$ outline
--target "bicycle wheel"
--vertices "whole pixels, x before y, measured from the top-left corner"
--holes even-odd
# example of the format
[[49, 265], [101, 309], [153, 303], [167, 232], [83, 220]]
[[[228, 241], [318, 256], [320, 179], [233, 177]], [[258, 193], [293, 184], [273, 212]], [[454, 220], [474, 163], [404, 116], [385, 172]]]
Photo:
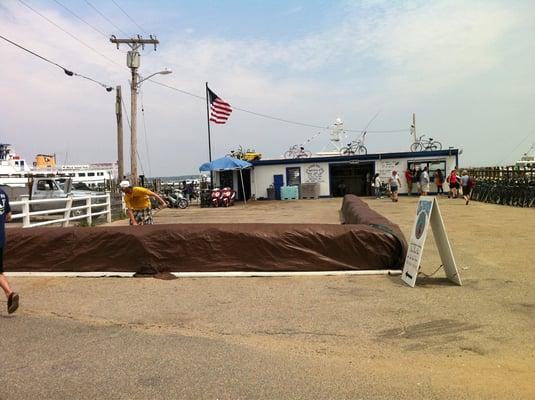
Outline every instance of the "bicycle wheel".
[[442, 146], [443, 147], [441, 143], [437, 141], [433, 141], [432, 143], [431, 141], [431, 148], [434, 150], [442, 150]]
[[310, 151], [304, 151], [304, 158], [308, 158], [312, 157], [312, 152]]
[[363, 145], [362, 145], [357, 148], [357, 154], [362, 155], [366, 155], [367, 153], [367, 148]]
[[415, 152], [422, 151], [423, 149], [423, 147], [421, 143], [419, 142], [414, 142], [410, 147], [410, 151]]
[[284, 154], [284, 158], [287, 159], [294, 158], [294, 153], [291, 151], [286, 151]]
[[350, 151], [351, 150], [347, 147], [343, 147], [342, 149], [341, 147], [340, 154], [342, 156], [346, 156], [351, 154]]

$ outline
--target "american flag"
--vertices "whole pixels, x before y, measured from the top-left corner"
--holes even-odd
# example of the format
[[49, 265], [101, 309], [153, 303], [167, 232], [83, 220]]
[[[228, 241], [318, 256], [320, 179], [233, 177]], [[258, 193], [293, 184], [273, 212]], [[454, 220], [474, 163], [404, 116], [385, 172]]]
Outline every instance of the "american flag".
[[208, 88], [208, 93], [210, 105], [210, 116], [209, 120], [217, 124], [225, 124], [229, 117], [232, 112], [232, 107], [226, 102], [216, 95], [213, 91]]

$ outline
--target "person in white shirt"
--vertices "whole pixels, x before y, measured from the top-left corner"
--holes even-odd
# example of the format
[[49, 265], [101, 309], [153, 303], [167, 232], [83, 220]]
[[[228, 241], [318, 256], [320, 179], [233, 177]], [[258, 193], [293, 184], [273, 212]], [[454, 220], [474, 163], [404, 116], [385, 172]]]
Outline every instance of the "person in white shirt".
[[389, 179], [391, 193], [393, 203], [398, 201], [398, 190], [401, 185], [401, 182], [396, 170], [393, 170], [392, 173], [391, 177]]
[[430, 180], [429, 176], [428, 169], [427, 167], [424, 167], [420, 177], [421, 195], [425, 196], [429, 193]]
[[378, 199], [382, 196], [380, 196], [380, 191], [381, 185], [382, 183], [378, 173], [377, 172], [374, 176], [372, 183], [372, 187], [374, 188], [374, 194], [376, 199]]

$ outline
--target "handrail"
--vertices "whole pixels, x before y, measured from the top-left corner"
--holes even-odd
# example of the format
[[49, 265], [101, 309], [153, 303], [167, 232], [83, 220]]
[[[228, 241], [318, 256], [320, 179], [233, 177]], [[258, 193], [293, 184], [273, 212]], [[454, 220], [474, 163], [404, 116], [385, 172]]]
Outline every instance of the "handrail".
[[[91, 225], [93, 218], [102, 215], [106, 215], [108, 223], [111, 223], [111, 205], [110, 192], [103, 195], [87, 196], [69, 196], [61, 198], [47, 199], [30, 200], [26, 198], [22, 200], [10, 202], [11, 206], [22, 206], [22, 212], [12, 214], [12, 219], [22, 219], [23, 223], [23, 228], [27, 228], [43, 226], [61, 223], [63, 227], [68, 227], [71, 221], [86, 219], [88, 225]], [[65, 202], [65, 207], [36, 211], [31, 211], [31, 205], [56, 203]], [[40, 222], [31, 223], [31, 217], [46, 215], [53, 215], [55, 214], [62, 214], [56, 218]], [[81, 211], [85, 209], [85, 214], [77, 215], [71, 215], [75, 211]], [[100, 199], [105, 199], [105, 202], [94, 202]], [[93, 211], [93, 209], [97, 209], [101, 210], [104, 206], [104, 211]]]

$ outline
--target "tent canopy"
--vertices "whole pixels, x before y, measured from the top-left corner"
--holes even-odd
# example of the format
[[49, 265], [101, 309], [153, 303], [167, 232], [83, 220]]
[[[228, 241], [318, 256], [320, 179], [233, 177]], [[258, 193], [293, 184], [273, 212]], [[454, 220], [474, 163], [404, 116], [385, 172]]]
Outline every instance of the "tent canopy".
[[233, 170], [242, 169], [252, 167], [252, 164], [246, 161], [241, 160], [231, 157], [226, 156], [226, 157], [221, 158], [203, 164], [198, 168], [201, 172], [206, 171], [210, 171]]

